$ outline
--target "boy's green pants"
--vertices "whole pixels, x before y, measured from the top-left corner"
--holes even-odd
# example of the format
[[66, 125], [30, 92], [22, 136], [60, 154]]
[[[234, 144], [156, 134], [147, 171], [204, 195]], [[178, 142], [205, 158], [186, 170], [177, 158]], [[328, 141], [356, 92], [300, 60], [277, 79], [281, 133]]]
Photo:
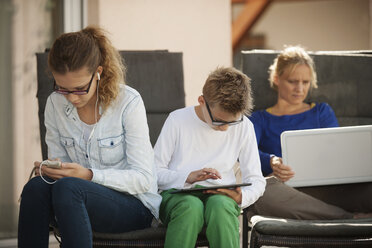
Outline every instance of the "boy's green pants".
[[236, 202], [230, 198], [224, 195], [203, 194], [202, 192], [192, 193], [188, 193], [170, 194], [172, 189], [161, 193], [163, 199], [160, 208], [160, 218], [167, 227], [166, 239], [164, 247], [169, 248], [194, 247], [199, 233], [205, 224], [206, 228], [206, 235], [211, 248], [221, 247], [222, 248], [239, 248], [239, 224], [238, 217], [240, 214], [240, 209]]

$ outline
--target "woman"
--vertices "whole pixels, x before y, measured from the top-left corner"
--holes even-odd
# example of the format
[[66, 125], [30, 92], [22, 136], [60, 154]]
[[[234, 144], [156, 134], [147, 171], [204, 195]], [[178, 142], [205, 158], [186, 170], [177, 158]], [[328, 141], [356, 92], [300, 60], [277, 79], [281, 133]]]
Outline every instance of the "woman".
[[54, 78], [54, 92], [48, 98], [45, 111], [46, 140], [49, 159], [62, 161], [61, 168], [49, 168], [45, 162], [34, 162], [37, 177], [30, 180], [23, 189], [19, 217], [19, 232], [18, 241], [19, 247], [48, 247], [49, 224], [55, 222], [60, 231], [63, 247], [92, 247], [92, 231], [108, 233], [125, 232], [150, 227], [153, 217], [158, 218], [158, 214], [161, 198], [157, 193], [157, 187], [152, 148], [150, 143], [144, 105], [138, 92], [123, 83], [125, 71], [120, 55], [100, 28], [89, 27], [80, 31], [61, 35], [54, 43], [49, 53], [48, 66]]
[[310, 103], [304, 102], [310, 90], [317, 88], [317, 79], [312, 58], [306, 52], [303, 48], [296, 46], [287, 48], [277, 56], [269, 70], [270, 75], [269, 79], [271, 87], [277, 91], [277, 103], [268, 109], [254, 112], [250, 118], [254, 125], [259, 148], [263, 176], [274, 176], [267, 179], [267, 185], [264, 195], [255, 204], [252, 210], [256, 214], [297, 219], [338, 219], [369, 216], [361, 214], [355, 214], [351, 212], [372, 212], [372, 203], [369, 196], [372, 191], [371, 185], [367, 183], [361, 184], [340, 185], [294, 189], [282, 183], [293, 177], [295, 173], [290, 166], [283, 164], [281, 157], [280, 135], [283, 131], [290, 130], [337, 127], [338, 123], [332, 108], [327, 103]]

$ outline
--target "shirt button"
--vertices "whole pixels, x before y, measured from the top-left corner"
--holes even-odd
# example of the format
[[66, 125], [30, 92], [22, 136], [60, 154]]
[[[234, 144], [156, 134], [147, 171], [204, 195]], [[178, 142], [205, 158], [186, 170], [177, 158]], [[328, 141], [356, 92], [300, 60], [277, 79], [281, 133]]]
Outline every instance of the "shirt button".
[[112, 147], [114, 144], [114, 142], [112, 140], [110, 144], [111, 144]]
[[86, 158], [88, 158], [88, 155], [86, 153]]

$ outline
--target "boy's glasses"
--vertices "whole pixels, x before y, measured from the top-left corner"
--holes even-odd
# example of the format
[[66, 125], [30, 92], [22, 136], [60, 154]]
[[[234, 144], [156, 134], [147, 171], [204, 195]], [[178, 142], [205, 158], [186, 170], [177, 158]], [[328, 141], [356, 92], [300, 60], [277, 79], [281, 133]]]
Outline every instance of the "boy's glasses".
[[66, 95], [70, 94], [79, 95], [84, 95], [88, 94], [90, 88], [95, 74], [95, 72], [94, 72], [89, 82], [89, 83], [82, 87], [83, 88], [85, 88], [88, 84], [88, 88], [85, 90], [78, 90], [70, 91], [58, 88], [60, 87], [58, 85], [57, 87], [55, 80], [54, 81], [54, 91], [60, 94]]
[[238, 124], [242, 122], [243, 120], [243, 116], [242, 114], [241, 119], [234, 121], [229, 122], [225, 121], [216, 121], [213, 117], [209, 106], [207, 102], [204, 98], [208, 112], [212, 122], [212, 125], [217, 126], [229, 125], [230, 126]]

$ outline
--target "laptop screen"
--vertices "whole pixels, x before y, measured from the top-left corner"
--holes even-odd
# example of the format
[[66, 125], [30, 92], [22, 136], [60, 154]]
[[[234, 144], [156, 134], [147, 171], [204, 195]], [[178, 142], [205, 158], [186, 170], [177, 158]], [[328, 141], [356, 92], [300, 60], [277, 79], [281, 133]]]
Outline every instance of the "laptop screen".
[[281, 142], [283, 163], [291, 167], [295, 174], [293, 178], [286, 182], [289, 186], [300, 187], [326, 185], [365, 182], [372, 182], [372, 125], [367, 126], [358, 126], [316, 129], [290, 131], [286, 131], [281, 134]]

